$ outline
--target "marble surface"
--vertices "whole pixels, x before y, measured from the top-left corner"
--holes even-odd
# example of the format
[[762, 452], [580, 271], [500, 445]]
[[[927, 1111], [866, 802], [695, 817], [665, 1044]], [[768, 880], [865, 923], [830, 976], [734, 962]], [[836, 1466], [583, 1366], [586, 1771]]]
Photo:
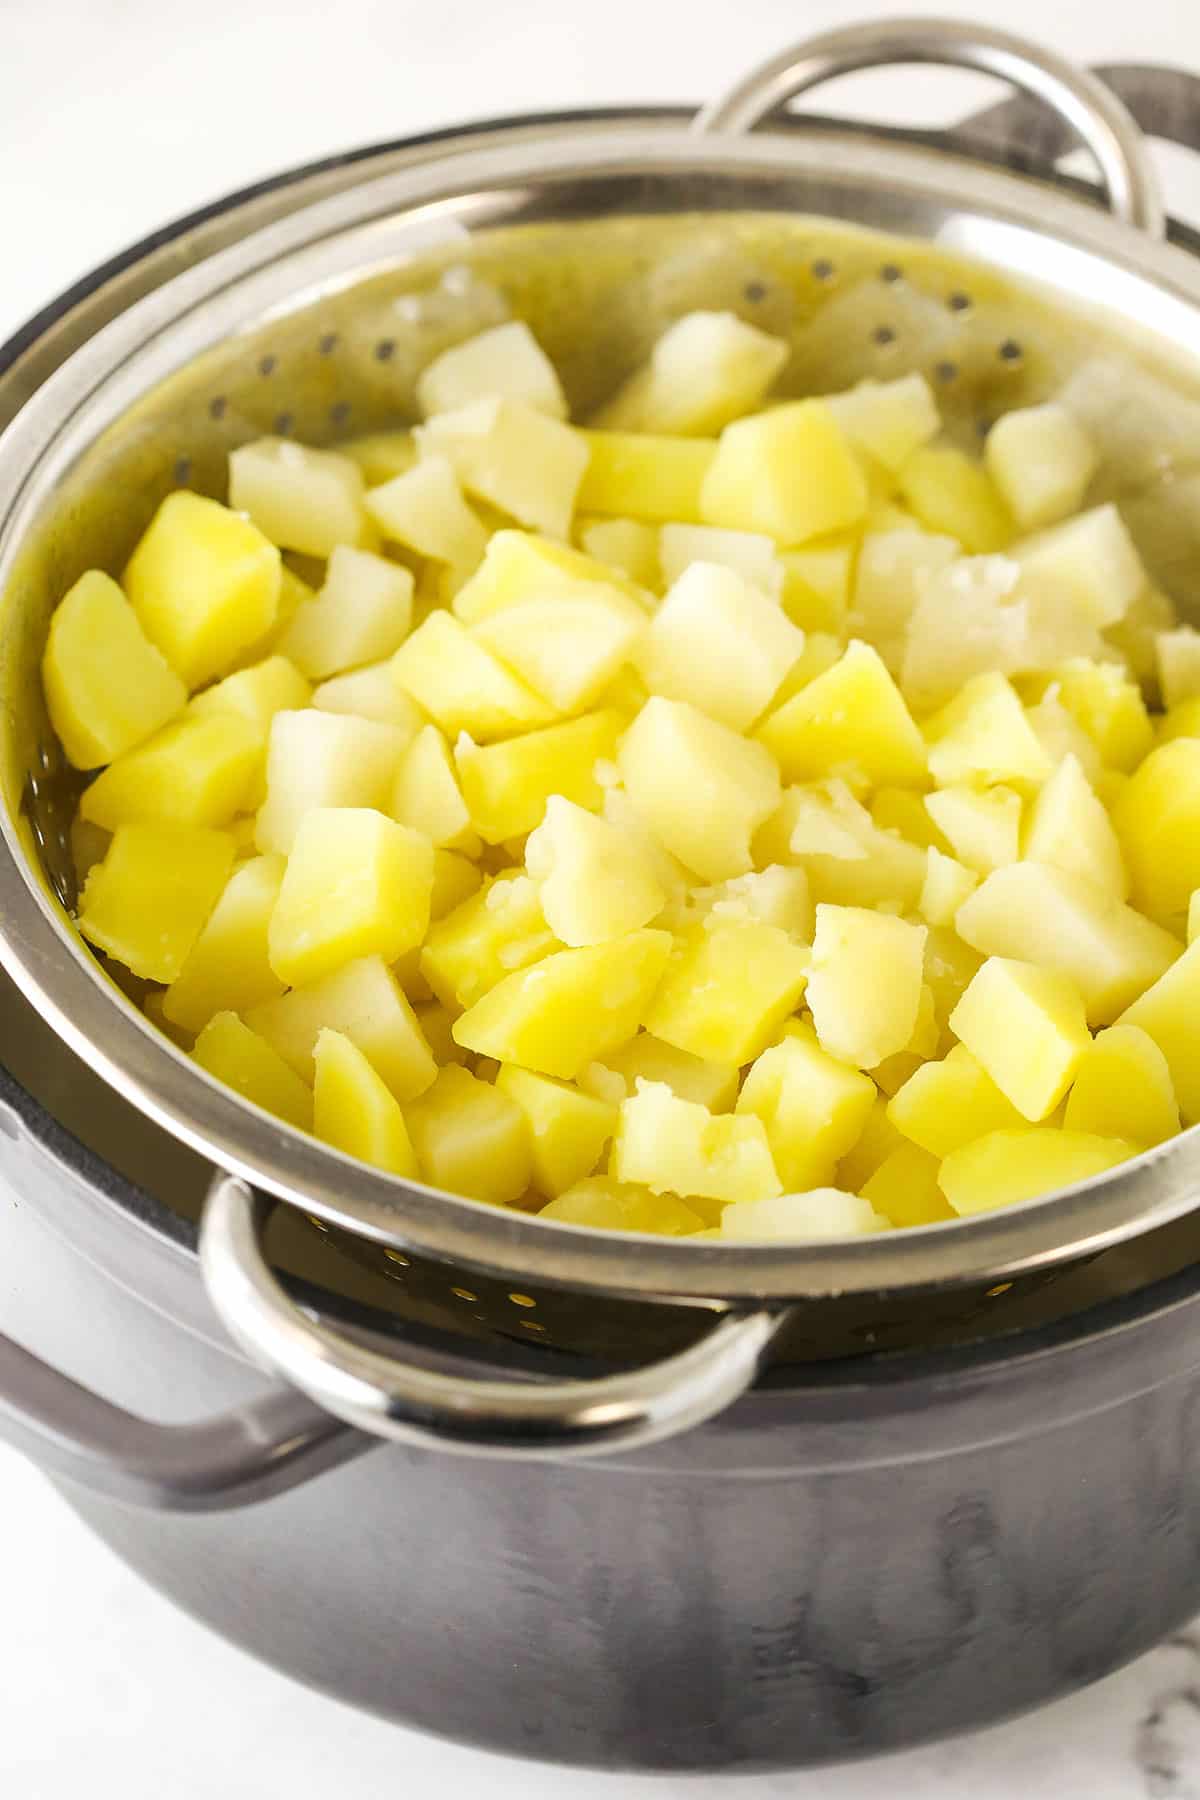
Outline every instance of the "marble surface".
[[[439, 0], [342, 0], [332, 9], [297, 0], [207, 0], [201, 7], [161, 0], [0, 0], [0, 219], [0, 337], [82, 271], [169, 217], [273, 170], [347, 146], [475, 116], [625, 99], [672, 100], [704, 97], [802, 31], [861, 16], [914, 12], [913, 0], [740, 0], [735, 10], [617, 0], [586, 10], [574, 0]], [[135, 1800], [354, 1795], [477, 1790], [497, 1800], [580, 1800], [595, 1793], [630, 1800], [648, 1783], [493, 1759], [364, 1719], [275, 1675], [178, 1614], [94, 1542], [32, 1468], [0, 1450], [0, 1791], [19, 1800], [73, 1800], [80, 1790]], [[740, 1781], [735, 1791], [703, 1778], [656, 1780], [657, 1795], [723, 1791], [809, 1800], [962, 1800], [1144, 1800], [1200, 1800], [1200, 1625], [1094, 1688], [1023, 1721], [873, 1765]], [[1200, 63], [1200, 8], [1194, 1], [1006, 0], [1003, 19], [1079, 56]], [[915, 121], [975, 97], [950, 76], [869, 76], [852, 98], [857, 107]], [[1176, 209], [1200, 217], [1200, 161], [1164, 157]], [[979, 15], [996, 9], [941, 0], [936, 11]]]

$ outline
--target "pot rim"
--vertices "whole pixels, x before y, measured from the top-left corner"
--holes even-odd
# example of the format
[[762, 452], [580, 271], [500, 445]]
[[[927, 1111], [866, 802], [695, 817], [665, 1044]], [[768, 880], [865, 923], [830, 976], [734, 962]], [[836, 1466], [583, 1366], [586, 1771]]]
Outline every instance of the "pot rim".
[[[698, 1244], [588, 1230], [503, 1211], [376, 1172], [260, 1113], [215, 1083], [157, 1033], [111, 984], [36, 879], [9, 818], [0, 823], [8, 855], [0, 864], [0, 961], [64, 1040], [145, 1113], [224, 1169], [359, 1235], [483, 1272], [536, 1276], [548, 1286], [697, 1305], [868, 1291], [934, 1288], [1045, 1268], [1105, 1248], [1183, 1215], [1195, 1205], [1187, 1167], [1190, 1131], [1110, 1175], [990, 1215], [858, 1240], [797, 1246]], [[430, 134], [394, 146], [407, 166], [352, 187], [358, 203], [448, 208], [496, 188], [542, 190], [550, 177], [581, 182], [628, 178], [667, 163], [717, 182], [732, 170], [793, 185], [802, 176], [844, 189], [872, 184], [875, 195], [919, 201], [941, 221], [933, 241], [1003, 267], [1080, 305], [1078, 273], [1104, 274], [1129, 313], [1177, 351], [1200, 348], [1200, 266], [1183, 252], [1154, 243], [1052, 187], [908, 143], [865, 144], [859, 134], [791, 125], [750, 139], [703, 138], [676, 129], [682, 114], [621, 111], [557, 115], [521, 119]], [[161, 284], [68, 358], [73, 376], [85, 381], [145, 306], [165, 317], [164, 298], [193, 299], [218, 289], [236, 252], [226, 249]], [[145, 241], [152, 248], [267, 193], [292, 191], [326, 171], [357, 165], [381, 152], [366, 149], [258, 183]], [[286, 246], [345, 207], [343, 191], [237, 240], [236, 251]], [[25, 326], [0, 356], [19, 359], [79, 298], [145, 256], [139, 244]], [[42, 430], [47, 392], [40, 388], [0, 442], [19, 451]], [[892, 229], [926, 243], [930, 238], [889, 217]], [[1005, 254], [981, 258], [984, 237]]]

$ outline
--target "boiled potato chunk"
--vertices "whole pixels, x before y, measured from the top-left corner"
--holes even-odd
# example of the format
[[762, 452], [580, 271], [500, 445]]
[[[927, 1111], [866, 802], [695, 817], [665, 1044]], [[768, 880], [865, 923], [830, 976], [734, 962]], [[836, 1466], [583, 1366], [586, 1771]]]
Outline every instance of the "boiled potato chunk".
[[310, 1086], [315, 1076], [314, 1050], [319, 1034], [327, 1029], [347, 1037], [364, 1055], [398, 1101], [404, 1104], [426, 1090], [434, 1081], [438, 1069], [421, 1026], [394, 973], [379, 956], [369, 956], [346, 964], [331, 974], [248, 1009], [247, 1021]]
[[726, 530], [719, 528], [672, 523], [661, 526], [658, 539], [658, 566], [655, 583], [670, 587], [680, 579], [692, 564], [700, 562], [731, 570], [763, 592], [778, 599], [782, 594], [785, 576], [784, 567], [773, 540], [763, 534]]
[[1034, 1197], [1092, 1178], [1137, 1154], [1138, 1146], [1121, 1139], [1046, 1127], [994, 1132], [977, 1139], [949, 1155], [942, 1164], [939, 1178], [942, 1189], [955, 1214], [968, 1215]]
[[1156, 658], [1159, 686], [1164, 706], [1168, 709], [1180, 706], [1200, 695], [1200, 633], [1190, 626], [1182, 626], [1175, 629], [1158, 633], [1155, 640]]
[[700, 504], [706, 524], [764, 533], [787, 545], [799, 545], [810, 539], [857, 524], [867, 511], [868, 487], [861, 467], [830, 407], [820, 400], [801, 400], [729, 424], [721, 434], [716, 455], [704, 481]]
[[590, 457], [584, 435], [522, 401], [492, 396], [432, 417], [416, 433], [422, 458], [429, 452], [447, 457], [461, 484], [470, 493], [532, 529], [567, 539], [578, 492]]
[[985, 875], [1016, 861], [1020, 853], [1022, 806], [1021, 797], [1006, 786], [996, 786], [984, 792], [965, 784], [946, 788], [925, 797], [925, 806], [930, 816], [952, 848], [957, 859], [976, 873]]
[[198, 1065], [245, 1099], [304, 1131], [313, 1128], [313, 1100], [310, 1091], [263, 1039], [245, 1025], [232, 1011], [220, 1012], [203, 1028], [191, 1054]]
[[436, 848], [478, 848], [478, 841], [473, 832], [469, 810], [464, 799], [445, 738], [435, 725], [422, 727], [400, 758], [392, 792], [390, 812], [399, 822], [426, 836]]
[[608, 519], [602, 517], [580, 523], [578, 535], [581, 547], [588, 556], [608, 565], [643, 589], [654, 589], [660, 574], [660, 536], [654, 526], [645, 521], [618, 518]]
[[451, 566], [465, 577], [472, 573], [484, 556], [488, 539], [485, 527], [465, 501], [450, 461], [434, 454], [365, 495], [367, 512], [386, 539]]
[[420, 968], [431, 989], [444, 1004], [459, 1012], [471, 1007], [507, 975], [540, 960], [558, 946], [543, 913], [536, 884], [521, 873], [505, 871], [431, 927], [420, 955]]
[[151, 737], [183, 709], [188, 694], [183, 682], [145, 635], [137, 617], [116, 582], [98, 571], [89, 571], [76, 582], [52, 615], [42, 667], [44, 690], [52, 725], [72, 765], [86, 771], [114, 761]]
[[1000, 551], [1011, 539], [1014, 527], [1007, 508], [987, 470], [956, 448], [926, 445], [908, 459], [899, 473], [899, 490], [904, 502], [926, 530], [956, 539], [970, 555]]
[[871, 1079], [825, 1053], [811, 1028], [798, 1021], [779, 1042], [763, 1051], [748, 1071], [735, 1110], [740, 1114], [752, 1114], [762, 1120], [778, 1174], [786, 1189], [799, 1190], [832, 1185], [836, 1165], [860, 1138], [877, 1093]]
[[233, 673], [194, 697], [189, 708], [190, 718], [210, 716], [217, 713], [235, 713], [260, 727], [263, 743], [271, 721], [280, 710], [304, 710], [314, 697], [309, 682], [285, 656], [277, 654]]
[[630, 377], [595, 417], [596, 426], [642, 433], [660, 433], [703, 436], [717, 432], [732, 420], [758, 407], [788, 357], [789, 346], [728, 312], [696, 311], [676, 320], [657, 340], [647, 365]]
[[399, 761], [411, 736], [404, 728], [350, 715], [307, 709], [280, 712], [272, 720], [267, 748], [266, 777], [267, 797], [258, 815], [256, 839], [259, 850], [289, 854], [305, 815], [318, 808], [365, 807], [383, 811], [389, 802]]
[[411, 742], [425, 721], [425, 714], [417, 704], [396, 682], [390, 659], [323, 681], [312, 692], [312, 707], [325, 712], [350, 715], [395, 727], [404, 733], [403, 743]]
[[783, 1195], [726, 1206], [721, 1216], [720, 1237], [740, 1242], [821, 1240], [869, 1235], [889, 1228], [889, 1221], [865, 1198], [829, 1186], [806, 1193]]
[[644, 1022], [650, 1032], [676, 1047], [709, 1062], [742, 1065], [758, 1056], [796, 1007], [807, 983], [810, 954], [776, 927], [762, 924], [715, 924], [696, 926], [680, 940]]
[[672, 941], [668, 933], [645, 929], [610, 944], [555, 952], [532, 967], [507, 975], [470, 1008], [454, 1026], [454, 1039], [467, 1050], [542, 1073], [573, 1081], [584, 1067], [630, 1038], [644, 1022], [665, 968]]
[[434, 876], [430, 902], [431, 920], [439, 920], [447, 915], [478, 890], [483, 882], [483, 871], [463, 853], [438, 848], [434, 855]]
[[1047, 1118], [1064, 1097], [1091, 1043], [1082, 996], [1067, 975], [1023, 961], [992, 956], [982, 965], [951, 1014], [949, 1026], [1023, 1118], [1035, 1123]]
[[358, 465], [346, 455], [308, 448], [280, 438], [263, 438], [234, 451], [229, 458], [229, 506], [246, 515], [274, 545], [320, 559], [328, 558], [337, 546], [362, 544], [368, 526], [363, 506], [364, 478]]
[[567, 419], [568, 407], [556, 370], [525, 322], [513, 320], [488, 329], [441, 353], [426, 368], [417, 381], [417, 401], [425, 417], [458, 409], [478, 400], [497, 397], [519, 401], [556, 419]]
[[283, 857], [261, 855], [236, 867], [175, 981], [166, 990], [162, 1002], [165, 1019], [192, 1032], [199, 1032], [216, 1013], [226, 1011], [238, 1013], [280, 994], [284, 986], [269, 965], [267, 949], [268, 925], [280, 891], [285, 865]]
[[1130, 889], [1120, 845], [1108, 813], [1091, 786], [1076, 755], [1066, 754], [1031, 804], [1025, 837], [1024, 854], [1030, 861], [1053, 865], [1088, 881], [1123, 900]]
[[1115, 506], [1110, 504], [1075, 518], [1016, 548], [1025, 584], [1061, 593], [1083, 619], [1100, 628], [1120, 621], [1146, 584], [1147, 574], [1130, 535]]
[[576, 549], [535, 533], [504, 529], [493, 533], [479, 569], [459, 590], [452, 602], [452, 611], [464, 624], [473, 625], [506, 609], [539, 600], [586, 597], [592, 587], [598, 584], [606, 591], [614, 587], [645, 610], [653, 606], [653, 597], [635, 582], [622, 577], [620, 571]]
[[1118, 663], [1100, 663], [1085, 658], [1073, 658], [1055, 670], [1052, 686], [1061, 704], [1095, 744], [1105, 765], [1128, 773], [1153, 749], [1154, 735], [1141, 690]]
[[110, 831], [125, 823], [142, 822], [215, 827], [228, 824], [250, 799], [256, 778], [261, 778], [264, 731], [244, 717], [232, 713], [198, 717], [187, 713], [101, 772], [85, 791], [80, 804], [81, 817]]
[[599, 808], [605, 795], [596, 772], [599, 764], [612, 764], [627, 720], [619, 713], [608, 708], [547, 729], [525, 733], [491, 745], [480, 746], [465, 737], [455, 745], [456, 770], [473, 827], [487, 844], [499, 844], [530, 832], [542, 819], [548, 799], [555, 793], [588, 810]]
[[641, 1031], [627, 1044], [605, 1054], [603, 1063], [584, 1071], [583, 1082], [594, 1079], [597, 1069], [616, 1076], [620, 1084], [618, 1100], [635, 1091], [638, 1079], [666, 1085], [680, 1098], [691, 1101], [717, 1113], [729, 1110], [737, 1095], [740, 1070], [736, 1064], [707, 1060], [666, 1042], [649, 1031]]
[[622, 1102], [613, 1151], [612, 1170], [617, 1181], [641, 1183], [656, 1193], [664, 1191], [731, 1204], [768, 1198], [782, 1191], [762, 1121], [757, 1116], [713, 1115], [698, 1104], [678, 1098], [668, 1086], [639, 1080], [635, 1094]]
[[307, 984], [358, 958], [378, 953], [388, 963], [422, 942], [428, 927], [434, 853], [428, 839], [369, 808], [318, 808], [304, 815], [297, 832], [268, 932], [271, 968], [290, 986]]
[[668, 897], [656, 877], [653, 861], [644, 848], [607, 822], [557, 794], [548, 799], [543, 821], [527, 840], [526, 869], [537, 885], [545, 919], [560, 942], [572, 947], [609, 942], [647, 925], [662, 909]]
[[778, 760], [787, 779], [803, 780], [850, 768], [861, 771], [869, 780], [900, 786], [925, 784], [927, 763], [925, 743], [901, 695], [877, 651], [855, 639], [834, 666], [818, 676], [766, 720], [757, 736]]
[[916, 907], [925, 920], [931, 925], [952, 925], [960, 908], [978, 884], [978, 875], [952, 857], [947, 856], [931, 845], [928, 849], [926, 875]]
[[1021, 1129], [1025, 1120], [962, 1042], [953, 1046], [941, 1061], [928, 1061], [911, 1075], [887, 1103], [887, 1118], [905, 1138], [935, 1158], [943, 1158], [964, 1144], [995, 1131]]
[[381, 485], [412, 467], [417, 460], [416, 442], [410, 430], [397, 429], [365, 434], [339, 444], [339, 454], [352, 460], [360, 469], [368, 487]]
[[1138, 1025], [1122, 1024], [1098, 1033], [1082, 1062], [1067, 1099], [1063, 1124], [1069, 1130], [1125, 1139], [1146, 1147], [1158, 1143], [1180, 1131], [1180, 1117], [1167, 1060], [1155, 1042]]
[[990, 786], [1000, 783], [1039, 786], [1053, 774], [1053, 764], [1034, 731], [1010, 682], [1001, 674], [994, 672], [976, 676], [965, 683], [953, 700], [924, 722], [924, 735], [929, 746], [928, 766], [935, 783], [942, 787], [962, 783]]
[[677, 859], [709, 882], [748, 872], [752, 865], [750, 839], [779, 802], [779, 773], [771, 755], [763, 745], [751, 742], [686, 703], [655, 696], [648, 701], [621, 742], [617, 762], [631, 802], [663, 845]]
[[892, 473], [898, 472], [915, 453], [937, 435], [942, 425], [934, 393], [923, 375], [916, 373], [886, 383], [866, 379], [854, 388], [828, 400], [829, 409], [852, 444]]
[[517, 1105], [526, 1119], [530, 1134], [533, 1182], [540, 1191], [556, 1198], [592, 1172], [617, 1127], [617, 1109], [572, 1085], [510, 1065], [500, 1067], [494, 1086]]
[[711, 562], [692, 562], [670, 589], [636, 651], [635, 664], [650, 693], [688, 703], [736, 731], [745, 731], [763, 711], [804, 648], [804, 635], [790, 622], [778, 603], [733, 570]]
[[1196, 1024], [1200, 1002], [1200, 940], [1192, 943], [1158, 981], [1132, 1004], [1116, 1023], [1138, 1026], [1155, 1042], [1166, 1058], [1184, 1122], [1190, 1126], [1200, 1120], [1200, 1037]]
[[80, 898], [77, 923], [84, 937], [141, 978], [166, 984], [178, 979], [208, 917], [219, 900], [230, 873], [234, 856], [234, 841], [222, 831], [157, 824], [128, 824], [117, 828], [104, 859], [91, 870]]
[[894, 674], [901, 672], [909, 623], [931, 577], [946, 572], [959, 557], [959, 546], [953, 538], [910, 527], [884, 530], [874, 529], [864, 535], [854, 571], [853, 618], [856, 631], [877, 649]]
[[1153, 749], [1133, 774], [1114, 804], [1113, 819], [1131, 875], [1133, 905], [1162, 923], [1182, 928], [1192, 892], [1200, 885], [1200, 739], [1180, 738]]
[[420, 1172], [401, 1107], [361, 1050], [347, 1036], [326, 1027], [319, 1032], [314, 1048], [315, 1082], [313, 1097], [313, 1128], [315, 1135], [342, 1152], [409, 1180], [420, 1179]]
[[871, 1068], [907, 1047], [917, 1023], [922, 987], [926, 929], [896, 917], [860, 908], [818, 904], [807, 997], [821, 1047], [831, 1056], [861, 1068]]
[[636, 650], [645, 632], [646, 616], [638, 604], [616, 588], [589, 582], [576, 592], [524, 602], [487, 617], [472, 627], [472, 636], [519, 676], [537, 696], [560, 713], [568, 713], [595, 702]]
[[390, 657], [406, 638], [412, 621], [413, 579], [410, 571], [368, 551], [338, 545], [328, 560], [325, 584], [313, 599], [301, 603], [279, 639], [278, 649], [314, 682]]
[[1052, 525], [1077, 511], [1098, 464], [1097, 452], [1084, 429], [1065, 408], [1053, 402], [1004, 414], [989, 430], [984, 449], [986, 466], [1020, 529], [1033, 530]]
[[896, 1149], [900, 1148], [906, 1140], [888, 1118], [888, 1098], [881, 1093], [875, 1100], [857, 1142], [838, 1164], [837, 1187], [852, 1192], [858, 1192], [870, 1177]]
[[448, 612], [434, 611], [422, 622], [397, 652], [392, 663], [394, 680], [453, 738], [464, 731], [480, 742], [506, 737], [551, 722], [555, 712]]
[[528, 1123], [520, 1107], [506, 1094], [453, 1063], [441, 1070], [431, 1088], [407, 1108], [406, 1120], [424, 1177], [434, 1186], [497, 1205], [508, 1205], [527, 1190], [532, 1172], [532, 1148]]
[[808, 546], [781, 552], [778, 559], [784, 571], [781, 604], [792, 622], [808, 633], [833, 633], [837, 643], [844, 634], [858, 546], [857, 532], [848, 532], [815, 541]]
[[541, 1218], [589, 1228], [672, 1236], [692, 1235], [703, 1228], [704, 1220], [675, 1195], [669, 1193], [655, 1194], [637, 1184], [619, 1183], [607, 1178], [593, 1178], [580, 1182], [541, 1209]]
[[913, 1143], [901, 1145], [889, 1154], [863, 1185], [862, 1198], [895, 1227], [909, 1227], [944, 1222], [957, 1216], [946, 1200], [939, 1184], [939, 1164], [937, 1159]]
[[803, 868], [774, 865], [731, 879], [714, 887], [692, 890], [692, 904], [701, 916], [716, 923], [760, 923], [778, 927], [800, 942], [810, 942], [814, 918], [808, 879]]
[[175, 491], [163, 501], [125, 568], [123, 586], [144, 633], [191, 690], [229, 669], [240, 653], [261, 638], [275, 621], [280, 594], [280, 551], [255, 525], [217, 502], [186, 491]]
[[713, 440], [591, 429], [581, 434], [590, 454], [578, 495], [579, 510], [604, 515], [630, 516], [642, 520], [676, 521], [697, 524], [706, 522], [701, 503], [701, 492], [718, 450]]

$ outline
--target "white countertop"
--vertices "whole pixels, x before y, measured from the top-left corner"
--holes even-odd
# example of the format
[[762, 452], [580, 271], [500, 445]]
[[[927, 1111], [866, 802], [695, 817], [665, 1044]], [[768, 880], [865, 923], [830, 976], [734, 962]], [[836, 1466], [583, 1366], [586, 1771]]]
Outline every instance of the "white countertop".
[[[920, 0], [741, 0], [730, 9], [660, 0], [610, 0], [591, 10], [565, 0], [340, 1], [329, 9], [298, 0], [0, 0], [0, 218], [0, 338], [77, 275], [168, 218], [271, 171], [345, 147], [476, 116], [616, 101], [702, 99], [801, 32], [831, 23], [917, 11]], [[172, 1609], [91, 1538], [34, 1470], [0, 1450], [0, 1791], [14, 1800], [75, 1800], [79, 1792], [137, 1800], [235, 1800], [263, 1794], [305, 1800], [476, 1790], [494, 1800], [581, 1800], [592, 1793], [632, 1800], [648, 1783], [498, 1760], [384, 1725], [309, 1693], [249, 1659]], [[1097, 1686], [1028, 1719], [957, 1742], [860, 1767], [739, 1782], [736, 1793], [810, 1800], [1014, 1800], [1132, 1800], [1200, 1797], [1200, 1627]], [[931, 0], [931, 11], [997, 16], [1080, 57], [1200, 64], [1200, 7], [1195, 0], [1007, 0], [1003, 8]], [[955, 99], [950, 83], [906, 74], [871, 77], [847, 102], [915, 121]], [[1166, 158], [1175, 210], [1200, 216], [1200, 164]], [[663, 1795], [734, 1791], [716, 1781], [660, 1778], [653, 1791]]]

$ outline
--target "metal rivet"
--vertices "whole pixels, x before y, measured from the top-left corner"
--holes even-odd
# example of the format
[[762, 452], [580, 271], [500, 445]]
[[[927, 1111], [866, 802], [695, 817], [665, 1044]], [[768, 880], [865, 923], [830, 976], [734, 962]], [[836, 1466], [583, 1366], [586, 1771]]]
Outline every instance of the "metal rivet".
[[477, 1294], [464, 1288], [455, 1286], [450, 1289], [451, 1293], [456, 1297], [468, 1302], [476, 1302], [480, 1298]]
[[225, 414], [228, 402], [224, 396], [217, 396], [209, 402], [209, 415], [215, 420], [220, 420]]
[[390, 360], [394, 354], [396, 347], [395, 339], [380, 339], [375, 346], [374, 353], [377, 360], [385, 362]]
[[411, 1266], [411, 1259], [402, 1253], [389, 1248], [384, 1250], [384, 1254], [387, 1259], [399, 1265], [406, 1267]]
[[508, 1299], [515, 1305], [526, 1308], [530, 1308], [535, 1307], [537, 1303], [534, 1298], [525, 1294], [512, 1292], [508, 1295]]
[[264, 377], [271, 376], [277, 365], [277, 360], [274, 355], [268, 353], [261, 358], [258, 365], [259, 374]]

